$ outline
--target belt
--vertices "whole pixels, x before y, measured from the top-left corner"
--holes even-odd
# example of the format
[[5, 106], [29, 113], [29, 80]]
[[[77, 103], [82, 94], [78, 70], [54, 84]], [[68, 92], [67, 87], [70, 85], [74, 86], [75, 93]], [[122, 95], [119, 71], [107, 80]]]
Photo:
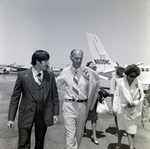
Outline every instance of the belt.
[[79, 100], [71, 99], [65, 99], [67, 100], [76, 102], [83, 103], [81, 102], [86, 102], [88, 100], [86, 99], [77, 99]]

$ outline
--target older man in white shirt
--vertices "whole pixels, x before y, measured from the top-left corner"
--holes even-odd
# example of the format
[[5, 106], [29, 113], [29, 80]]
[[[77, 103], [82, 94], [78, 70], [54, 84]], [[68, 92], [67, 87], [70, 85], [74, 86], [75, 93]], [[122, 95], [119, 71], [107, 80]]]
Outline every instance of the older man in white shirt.
[[63, 104], [63, 111], [64, 123], [66, 130], [66, 143], [67, 149], [78, 149], [79, 146], [83, 135], [85, 122], [89, 109], [93, 109], [93, 107], [95, 104], [99, 87], [99, 78], [97, 73], [86, 67], [81, 67], [83, 57], [83, 53], [81, 50], [75, 49], [71, 51], [70, 58], [72, 62], [72, 66], [65, 68], [57, 78], [57, 87], [60, 88], [64, 85], [65, 91], [64, 95], [65, 99], [64, 103]]

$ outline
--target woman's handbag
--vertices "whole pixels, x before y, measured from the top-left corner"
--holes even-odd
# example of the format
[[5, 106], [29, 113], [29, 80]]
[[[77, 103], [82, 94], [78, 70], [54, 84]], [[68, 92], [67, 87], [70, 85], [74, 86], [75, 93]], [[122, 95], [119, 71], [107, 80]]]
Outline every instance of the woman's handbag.
[[98, 100], [96, 111], [96, 113], [106, 113], [110, 110], [109, 109], [105, 101], [103, 99], [103, 102], [101, 104]]

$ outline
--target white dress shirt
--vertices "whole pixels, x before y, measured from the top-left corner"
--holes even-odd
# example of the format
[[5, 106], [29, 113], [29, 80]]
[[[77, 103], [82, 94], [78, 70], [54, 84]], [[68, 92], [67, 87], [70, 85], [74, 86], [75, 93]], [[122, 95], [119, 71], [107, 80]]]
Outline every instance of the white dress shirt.
[[118, 80], [118, 79], [122, 78], [120, 77], [116, 74], [111, 78], [110, 83], [110, 94], [114, 94], [115, 92]]
[[34, 67], [32, 67], [32, 71], [33, 77], [36, 83], [37, 81], [38, 83], [38, 76], [36, 76], [40, 73], [41, 73], [41, 77], [40, 75], [42, 81], [43, 79], [43, 71], [38, 72]]
[[[73, 66], [69, 66], [71, 67], [64, 68], [60, 75], [56, 78], [57, 86], [59, 88], [61, 88], [64, 84], [65, 91], [64, 95], [65, 99], [72, 99], [73, 92], [72, 89], [73, 83], [73, 79], [75, 71], [75, 68]], [[87, 99], [88, 81], [87, 83], [87, 81], [82, 74], [82, 67], [79, 67], [77, 70], [78, 83], [79, 99]]]

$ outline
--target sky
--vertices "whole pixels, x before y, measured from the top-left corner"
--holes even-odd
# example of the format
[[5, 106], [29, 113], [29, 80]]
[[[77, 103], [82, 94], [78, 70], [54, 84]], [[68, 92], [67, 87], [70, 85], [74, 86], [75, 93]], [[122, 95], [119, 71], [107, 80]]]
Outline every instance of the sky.
[[16, 63], [22, 65], [28, 65], [31, 61], [31, 56], [36, 50], [41, 49], [48, 51], [50, 54], [50, 66], [55, 67], [65, 67], [71, 63], [69, 56], [72, 49], [80, 49], [84, 52], [83, 65], [85, 65], [88, 61], [92, 60], [87, 40], [86, 33], [96, 34], [109, 55], [114, 62], [129, 64], [142, 62], [146, 65], [150, 65], [150, 0], [12, 0], [0, 0], [0, 64], [9, 64]]

